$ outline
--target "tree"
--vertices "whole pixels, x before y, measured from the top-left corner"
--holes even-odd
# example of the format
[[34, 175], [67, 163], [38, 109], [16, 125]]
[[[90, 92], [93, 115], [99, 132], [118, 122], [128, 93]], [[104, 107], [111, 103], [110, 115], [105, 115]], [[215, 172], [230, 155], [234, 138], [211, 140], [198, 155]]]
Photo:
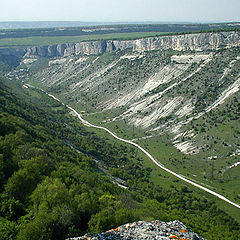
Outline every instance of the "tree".
[[39, 156], [41, 157], [37, 157], [27, 160], [23, 160], [19, 162], [20, 168], [18, 171], [14, 172], [14, 174], [9, 178], [5, 188], [5, 192], [10, 198], [14, 197], [16, 199], [22, 201], [20, 202], [24, 202], [27, 195], [31, 194], [32, 192], [43, 177], [46, 173], [47, 174], [51, 169], [50, 165], [52, 164], [48, 161], [48, 159], [43, 156]]
[[16, 228], [16, 223], [10, 221], [4, 218], [0, 217], [0, 239], [9, 240], [15, 239], [14, 238], [15, 236], [17, 231]]
[[[31, 196], [31, 199], [33, 203], [33, 208], [31, 212], [34, 217], [33, 220], [27, 222], [23, 224], [20, 231], [17, 239], [30, 239], [35, 240], [41, 239], [43, 240], [51, 238], [52, 239], [63, 239], [66, 234], [68, 228], [71, 224], [71, 222], [73, 215], [73, 211], [71, 207], [71, 201], [69, 193], [67, 189], [63, 183], [59, 179], [47, 177], [42, 183], [38, 185]], [[41, 236], [41, 238], [38, 237]]]

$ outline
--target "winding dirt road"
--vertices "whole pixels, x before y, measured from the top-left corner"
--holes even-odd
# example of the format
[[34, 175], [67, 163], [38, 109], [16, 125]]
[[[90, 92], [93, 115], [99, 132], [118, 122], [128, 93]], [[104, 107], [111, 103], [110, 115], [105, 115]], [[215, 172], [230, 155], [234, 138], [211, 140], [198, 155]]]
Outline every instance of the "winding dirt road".
[[[136, 143], [132, 141], [124, 139], [120, 137], [119, 137], [108, 129], [104, 127], [95, 125], [89, 122], [82, 118], [82, 116], [73, 108], [63, 103], [57, 98], [53, 95], [48, 93], [41, 89], [39, 90], [41, 90], [54, 99], [64, 105], [73, 112], [84, 125], [88, 127], [92, 127], [94, 128], [101, 129], [107, 132], [115, 138], [119, 140], [120, 141], [130, 144], [136, 147], [142, 151], [145, 154], [159, 167], [167, 172], [184, 181], [192, 185], [209, 193], [226, 202], [240, 209], [240, 205], [239, 205], [235, 203], [223, 196], [199, 184], [192, 181], [181, 175], [176, 173], [160, 164], [151, 154], [142, 147]], [[28, 84], [24, 84], [30, 87], [34, 88], [36, 88]]]

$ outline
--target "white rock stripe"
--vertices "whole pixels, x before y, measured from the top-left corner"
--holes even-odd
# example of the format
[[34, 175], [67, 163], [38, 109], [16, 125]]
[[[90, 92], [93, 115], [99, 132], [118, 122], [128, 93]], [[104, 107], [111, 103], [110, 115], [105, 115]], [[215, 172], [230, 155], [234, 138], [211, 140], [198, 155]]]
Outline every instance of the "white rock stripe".
[[[119, 137], [108, 129], [104, 127], [95, 125], [83, 119], [81, 115], [73, 108], [68, 105], [66, 105], [63, 103], [57, 98], [51, 94], [45, 92], [46, 94], [54, 99], [59, 102], [63, 104], [74, 113], [83, 124], [88, 127], [91, 127], [104, 130], [114, 137], [120, 141], [130, 144], [136, 147], [142, 151], [144, 153], [159, 167], [169, 173], [186, 182], [205, 191], [234, 206], [240, 209], [240, 205], [237, 204], [231, 201], [225, 197], [201, 185], [192, 181], [181, 175], [176, 173], [169, 169], [165, 167], [161, 164], [147, 151], [142, 147], [136, 143], [130, 140], [122, 139], [124, 138]], [[29, 87], [34, 87], [28, 84]]]

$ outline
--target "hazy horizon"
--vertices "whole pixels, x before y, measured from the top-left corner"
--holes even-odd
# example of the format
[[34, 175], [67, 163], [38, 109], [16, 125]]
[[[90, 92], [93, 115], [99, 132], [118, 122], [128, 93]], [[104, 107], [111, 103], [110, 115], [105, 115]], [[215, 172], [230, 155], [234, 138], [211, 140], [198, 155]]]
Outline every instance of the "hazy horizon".
[[74, 21], [0, 21], [0, 30], [9, 29], [30, 29], [35, 28], [33, 29], [42, 28], [66, 28], [85, 27], [104, 26], [125, 25], [169, 25], [167, 24], [175, 25], [179, 24], [180, 25], [203, 25], [207, 24], [211, 25], [228, 24], [237, 26], [236, 25], [240, 26], [240, 22], [186, 22], [178, 21], [180, 22], [168, 21], [170, 22], [162, 21], [152, 21], [130, 22], [94, 22]]
[[1, 0], [1, 9], [0, 22], [19, 22], [52, 21], [63, 21], [96, 22], [113, 23], [120, 22], [153, 22], [208, 23], [235, 22], [240, 22], [240, 16], [239, 12], [240, 6], [240, 0], [180, 0], [171, 0], [167, 1], [163, 0], [123, 0], [119, 1], [105, 0], [83, 0], [79, 1], [75, 0], [61, 1], [53, 0], [49, 1], [45, 0], [37, 0], [33, 1], [27, 0]]
[[4, 21], [0, 20], [1, 23], [6, 23], [17, 22], [21, 23], [38, 22], [51, 22], [49, 23], [56, 22], [68, 22], [77, 23], [75, 22], [84, 23], [123, 23], [144, 23], [149, 24], [151, 23], [172, 24], [184, 23], [189, 24], [197, 24], [197, 23], [201, 24], [201, 23], [205, 24], [226, 23], [240, 23], [240, 19], [239, 21], [156, 21], [133, 21], [87, 21], [69, 20], [10, 20]]

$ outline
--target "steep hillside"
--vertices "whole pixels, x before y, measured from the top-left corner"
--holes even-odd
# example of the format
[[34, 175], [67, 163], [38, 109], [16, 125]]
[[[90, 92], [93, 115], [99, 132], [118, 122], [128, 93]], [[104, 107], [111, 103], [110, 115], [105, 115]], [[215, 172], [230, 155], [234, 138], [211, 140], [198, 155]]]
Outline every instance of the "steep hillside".
[[[127, 41], [104, 41], [80, 43], [69, 45], [38, 47], [23, 50], [16, 49], [8, 55], [8, 50], [2, 49], [0, 69], [9, 80], [1, 79], [1, 132], [0, 159], [3, 173], [1, 179], [1, 218], [4, 228], [9, 227], [5, 239], [11, 239], [12, 235], [17, 235], [17, 239], [38, 238], [37, 232], [44, 233], [47, 239], [61, 239], [82, 234], [87, 230], [101, 232], [128, 222], [146, 219], [158, 219], [166, 221], [178, 219], [207, 239], [237, 239], [239, 226], [233, 219], [219, 209], [208, 199], [216, 201], [218, 206], [239, 221], [240, 211], [184, 183], [159, 169], [140, 152], [133, 148], [119, 142], [99, 130], [88, 129], [81, 125], [69, 110], [64, 103], [74, 107], [90, 122], [109, 128], [119, 136], [136, 142], [150, 152], [161, 164], [174, 171], [221, 194], [240, 205], [240, 178], [239, 174], [240, 150], [239, 142], [240, 132], [239, 115], [240, 62], [239, 31], [227, 33], [208, 33], [158, 37]], [[43, 198], [43, 192], [56, 188], [70, 198], [57, 202], [58, 197]], [[33, 84], [61, 99], [62, 104], [47, 96], [43, 90], [31, 88], [26, 83]], [[43, 224], [42, 219], [50, 212], [50, 217], [47, 223]], [[43, 164], [43, 154], [50, 163]], [[34, 167], [44, 164], [38, 172]], [[28, 191], [23, 187], [29, 185]], [[92, 199], [90, 207], [88, 199]], [[63, 212], [58, 210], [64, 208]]]
[[[239, 32], [216, 34], [209, 33], [167, 37], [159, 37], [155, 39], [142, 39], [135, 41], [137, 48], [132, 46], [133, 41], [127, 41], [122, 46], [119, 41], [112, 51], [103, 53], [95, 47], [101, 42], [82, 43], [85, 47], [83, 52], [69, 50], [65, 57], [58, 56], [54, 58], [46, 57], [46, 49], [39, 55], [40, 51], [30, 49], [23, 59], [17, 71], [8, 73], [8, 79], [20, 79], [28, 74], [28, 81], [41, 86], [59, 97], [65, 102], [70, 103], [81, 111], [85, 118], [89, 120], [110, 128], [120, 136], [131, 139], [147, 147], [154, 156], [164, 165], [191, 178], [213, 187], [220, 193], [238, 203], [240, 202], [239, 181], [240, 181], [238, 172], [239, 166], [239, 105], [240, 65]], [[49, 52], [52, 47], [48, 47]], [[176, 37], [177, 41], [172, 40]]]
[[[78, 123], [64, 105], [58, 103], [41, 91], [28, 89], [26, 85], [12, 81], [7, 81], [0, 78], [0, 161], [1, 176], [0, 195], [1, 202], [0, 211], [0, 239], [40, 239], [63, 239], [83, 234], [87, 231], [101, 232], [128, 222], [147, 219], [160, 219], [166, 221], [179, 219], [198, 233], [209, 239], [216, 239], [214, 233], [218, 232], [217, 236], [232, 239], [239, 237], [239, 224], [224, 212], [218, 209], [214, 203], [201, 196], [197, 196], [191, 189], [184, 186], [177, 188], [165, 189], [151, 182], [150, 175], [151, 169], [146, 169], [141, 162], [141, 159], [137, 160], [133, 149], [116, 142], [111, 142], [105, 137], [99, 137]], [[110, 173], [114, 171], [118, 173], [118, 178], [112, 177]]]

